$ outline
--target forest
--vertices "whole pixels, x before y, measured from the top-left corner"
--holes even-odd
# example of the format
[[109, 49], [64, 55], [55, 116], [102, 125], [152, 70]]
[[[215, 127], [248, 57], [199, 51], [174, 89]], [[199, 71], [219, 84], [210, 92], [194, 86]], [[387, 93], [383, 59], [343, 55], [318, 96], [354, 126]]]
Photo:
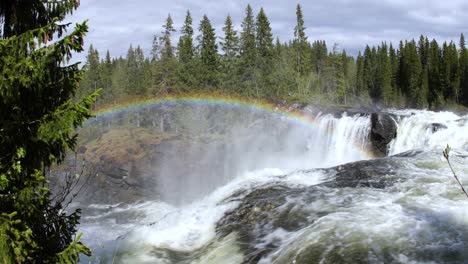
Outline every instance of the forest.
[[[441, 43], [421, 35], [419, 40], [403, 40], [396, 44], [383, 42], [376, 47], [366, 46], [356, 57], [350, 56], [336, 44], [330, 49], [323, 40], [310, 41], [305, 32], [304, 18], [300, 4], [296, 9], [297, 24], [294, 28], [294, 40], [283, 42], [273, 36], [269, 20], [263, 7], [255, 17], [252, 7], [248, 5], [238, 33], [235, 29], [233, 18], [227, 15], [223, 29], [224, 35], [218, 37], [206, 14], [199, 23], [197, 36], [190, 10], [186, 15], [182, 28], [176, 29], [170, 14], [166, 19], [161, 33], [154, 36], [151, 53], [146, 55], [141, 47], [130, 45], [126, 57], [112, 57], [108, 50], [103, 57], [91, 44], [86, 59], [86, 70], [78, 93], [79, 97], [89, 94], [100, 87], [104, 88], [97, 104], [112, 104], [129, 98], [146, 96], [157, 97], [182, 94], [219, 94], [245, 97], [273, 102], [293, 102], [358, 106], [378, 105], [382, 107], [405, 108], [422, 108], [438, 110], [468, 104], [468, 53], [463, 33], [457, 46], [454, 41]], [[180, 37], [175, 45], [174, 35], [179, 29]]]

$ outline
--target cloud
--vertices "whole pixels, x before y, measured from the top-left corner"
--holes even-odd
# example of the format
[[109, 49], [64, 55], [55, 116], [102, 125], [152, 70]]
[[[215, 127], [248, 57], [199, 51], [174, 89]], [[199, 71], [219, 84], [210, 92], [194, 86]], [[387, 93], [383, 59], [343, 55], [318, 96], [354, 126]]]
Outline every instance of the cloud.
[[[354, 56], [367, 45], [376, 45], [383, 41], [390, 41], [396, 43], [401, 39], [419, 38], [420, 33], [441, 40], [457, 40], [468, 23], [468, 3], [464, 0], [437, 1], [433, 0], [384, 0], [380, 1], [366, 0], [317, 0], [313, 1], [299, 1], [302, 7], [309, 40], [326, 40], [330, 49], [335, 42]], [[126, 0], [82, 0], [80, 8], [71, 16], [70, 21], [75, 22], [89, 19], [90, 31], [86, 39], [86, 46], [92, 44], [103, 55], [108, 48], [112, 56], [125, 56], [130, 44], [139, 45], [149, 54], [154, 33], [158, 35], [168, 14], [173, 17], [176, 29], [181, 28], [187, 10], [191, 11], [194, 22], [194, 28], [198, 29], [199, 21], [205, 13], [209, 17], [218, 35], [222, 37], [222, 27], [227, 14], [231, 15], [238, 31], [245, 14], [245, 9], [248, 3], [252, 5], [255, 15], [263, 5], [271, 24], [274, 35], [284, 41], [292, 40], [294, 27], [296, 22], [295, 5], [287, 1], [276, 0], [264, 1], [255, 0], [249, 1], [220, 0], [190, 1], [175, 0], [171, 1]], [[84, 60], [86, 54], [78, 54], [75, 60]], [[173, 38], [174, 46], [178, 38], [177, 32]]]

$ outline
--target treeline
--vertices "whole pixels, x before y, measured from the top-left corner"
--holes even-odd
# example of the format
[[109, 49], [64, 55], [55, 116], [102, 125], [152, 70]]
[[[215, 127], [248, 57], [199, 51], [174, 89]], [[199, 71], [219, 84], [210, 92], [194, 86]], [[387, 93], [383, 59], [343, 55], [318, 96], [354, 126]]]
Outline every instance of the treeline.
[[367, 46], [363, 54], [359, 53], [356, 64], [356, 89], [358, 94], [370, 95], [374, 102], [380, 102], [388, 106], [425, 108], [438, 109], [442, 108], [448, 104], [453, 103], [468, 105], [468, 54], [463, 33], [460, 38], [459, 50], [454, 42], [444, 42], [441, 48], [436, 40], [429, 41], [427, 37], [421, 36], [419, 42], [413, 41], [401, 41], [397, 50], [390, 44], [383, 43], [377, 47], [371, 47]]
[[204, 15], [198, 26], [198, 32], [196, 36], [191, 15], [188, 10], [177, 43], [173, 45], [173, 36], [176, 31], [172, 18], [168, 16], [160, 34], [154, 37], [151, 54], [145, 56], [141, 47], [130, 47], [125, 58], [112, 58], [108, 51], [103, 59], [99, 56], [98, 51], [91, 46], [87, 58], [87, 69], [78, 95], [83, 96], [100, 87], [104, 88], [99, 102], [110, 103], [134, 96], [160, 96], [191, 93], [217, 93], [263, 99], [275, 102], [284, 101], [326, 103], [349, 105], [369, 105], [375, 103], [390, 107], [424, 107], [439, 108], [451, 103], [468, 104], [468, 55], [462, 35], [458, 51], [454, 43], [446, 43], [440, 48], [434, 39], [431, 43], [423, 36], [418, 44], [413, 41], [401, 42], [398, 49], [384, 43], [377, 47], [366, 47], [364, 54], [359, 54], [356, 60], [336, 45], [330, 50], [324, 41], [309, 41], [305, 33], [304, 20], [300, 4], [296, 9], [296, 23], [293, 40], [285, 42], [273, 38], [269, 20], [262, 7], [255, 17], [252, 7], [247, 5], [240, 33], [235, 30], [232, 18], [228, 14], [223, 27], [223, 36], [218, 37], [208, 17]]

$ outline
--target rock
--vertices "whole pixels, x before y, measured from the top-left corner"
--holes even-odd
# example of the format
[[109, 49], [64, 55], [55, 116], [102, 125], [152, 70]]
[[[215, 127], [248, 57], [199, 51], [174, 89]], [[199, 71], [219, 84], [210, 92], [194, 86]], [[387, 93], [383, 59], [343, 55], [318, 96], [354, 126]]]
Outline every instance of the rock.
[[439, 123], [432, 123], [431, 125], [430, 123], [430, 127], [433, 134], [434, 133], [438, 131], [443, 129], [447, 129], [447, 126], [443, 124]]
[[101, 167], [99, 171], [104, 174], [112, 178], [117, 179], [122, 179], [127, 176], [128, 176], [128, 170], [120, 167], [119, 164], [108, 164], [106, 165]]
[[382, 157], [388, 155], [388, 144], [396, 137], [397, 133], [397, 124], [395, 120], [391, 114], [385, 113], [371, 113], [371, 126], [370, 137], [371, 147], [374, 154], [378, 157]]
[[395, 168], [399, 166], [391, 158], [380, 158], [382, 159], [377, 159], [353, 162], [354, 163], [349, 163], [325, 170], [326, 171], [335, 171], [335, 174], [332, 180], [323, 184], [325, 186], [333, 188], [353, 188], [366, 187], [383, 189], [393, 184], [396, 177]]
[[79, 154], [82, 154], [86, 152], [87, 150], [88, 149], [84, 146], [80, 146], [77, 150], [78, 155]]

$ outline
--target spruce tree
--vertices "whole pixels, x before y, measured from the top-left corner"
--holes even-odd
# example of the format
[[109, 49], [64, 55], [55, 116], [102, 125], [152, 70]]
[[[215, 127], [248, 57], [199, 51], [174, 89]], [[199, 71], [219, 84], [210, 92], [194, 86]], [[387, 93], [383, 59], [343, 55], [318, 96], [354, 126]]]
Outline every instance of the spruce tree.
[[389, 60], [391, 72], [391, 90], [392, 92], [390, 96], [391, 106], [395, 106], [397, 102], [398, 98], [397, 96], [399, 88], [398, 87], [398, 79], [397, 81], [398, 75], [398, 67], [399, 65], [398, 60], [397, 53], [392, 44], [390, 42], [389, 53]]
[[269, 75], [273, 68], [273, 62], [274, 52], [273, 39], [270, 24], [268, 19], [262, 7], [257, 15], [256, 22], [256, 42], [257, 54], [256, 69], [260, 76], [259, 80], [256, 80], [255, 87], [256, 88], [255, 92], [257, 97], [261, 96], [265, 92], [265, 88], [269, 87]]
[[[153, 70], [152, 68], [153, 76], [153, 85], [154, 87], [153, 94], [160, 94], [164, 95], [166, 94], [175, 92], [176, 86], [177, 61], [175, 57], [171, 39], [172, 33], [176, 31], [173, 26], [173, 21], [171, 16], [169, 14], [163, 27], [162, 35], [159, 39], [159, 42], [153, 43], [153, 54], [158, 52], [160, 53], [152, 56], [156, 59], [158, 58], [160, 59], [153, 62]], [[130, 67], [128, 70], [132, 70]]]
[[194, 68], [195, 70], [195, 65], [194, 61], [195, 55], [195, 48], [193, 42], [193, 35], [194, 33], [192, 25], [192, 18], [189, 10], [187, 12], [183, 26], [181, 30], [181, 34], [178, 45], [178, 53], [180, 66], [177, 74], [179, 85], [183, 88], [188, 89], [196, 85], [194, 78], [196, 74]]
[[191, 11], [187, 11], [186, 17], [184, 23], [184, 24], [181, 30], [181, 35], [179, 41], [178, 48], [179, 62], [182, 64], [186, 64], [192, 61], [194, 56], [193, 34], [192, 19], [190, 12]]
[[78, 90], [77, 97], [81, 99], [82, 98], [95, 91], [98, 87], [102, 87], [101, 79], [102, 77], [99, 55], [98, 50], [94, 49], [93, 45], [90, 45], [86, 59], [86, 71], [84, 75], [84, 82], [81, 82], [81, 88], [82, 89]]
[[355, 83], [354, 88], [355, 86], [355, 91], [354, 95], [358, 97], [365, 90], [364, 77], [364, 65], [363, 56], [362, 56], [360, 51], [359, 50], [358, 55], [356, 61], [356, 74]]
[[444, 103], [442, 86], [441, 79], [441, 68], [442, 62], [441, 51], [439, 45], [435, 39], [431, 41], [429, 50], [428, 59], [428, 102], [430, 107], [434, 109], [440, 108]]
[[232, 61], [234, 59], [238, 56], [239, 46], [239, 40], [230, 15], [228, 15], [225, 21], [225, 24], [223, 28], [224, 36], [221, 43], [220, 43], [222, 51], [224, 52], [223, 57], [224, 59], [228, 61]]
[[202, 86], [208, 88], [213, 88], [218, 84], [219, 62], [217, 50], [216, 37], [214, 28], [212, 26], [210, 21], [206, 15], [204, 15], [200, 23], [199, 30], [200, 34], [198, 38], [199, 39], [200, 61], [200, 68], [201, 72], [200, 79]]
[[104, 101], [108, 102], [113, 99], [115, 98], [115, 91], [113, 91], [111, 78], [113, 69], [112, 61], [109, 50], [107, 50], [106, 53], [105, 59], [100, 64], [100, 72], [102, 73], [101, 82], [103, 89], [102, 93], [101, 91], [100, 101]]
[[228, 15], [225, 21], [225, 24], [223, 28], [224, 36], [220, 44], [223, 52], [222, 60], [223, 74], [223, 86], [234, 86], [234, 83], [237, 78], [236, 69], [238, 59], [239, 55], [239, 39], [233, 25], [232, 20], [230, 15]]
[[294, 29], [294, 47], [296, 56], [295, 57], [295, 69], [298, 74], [303, 75], [309, 70], [307, 58], [308, 56], [307, 43], [308, 45], [307, 37], [305, 34], [305, 29], [302, 11], [301, 6], [298, 4], [296, 8], [296, 13], [297, 23]]
[[414, 107], [418, 108], [426, 106], [426, 93], [425, 88], [422, 84], [423, 78], [423, 71], [421, 62], [420, 57], [418, 54], [416, 44], [414, 39], [406, 44], [403, 52], [402, 73], [402, 88], [405, 95], [407, 99], [406, 107]]
[[[6, 38], [23, 33], [29, 30], [46, 26], [55, 19], [62, 21], [66, 15], [71, 13], [78, 8], [80, 1], [76, 0], [47, 1], [39, 0], [17, 1], [5, 0], [0, 2], [0, 19], [1, 23], [0, 34], [0, 38]], [[66, 26], [56, 24], [55, 32], [60, 38], [66, 27]]]
[[459, 90], [459, 85], [458, 60], [458, 53], [455, 44], [452, 42], [448, 43], [444, 42], [442, 52], [442, 59], [443, 63], [442, 70], [442, 81], [444, 97], [447, 101], [455, 102], [458, 100]]
[[468, 106], [468, 51], [466, 47], [464, 35], [462, 33], [460, 37], [459, 50], [459, 62], [460, 84], [460, 103], [461, 103]]
[[[0, 262], [5, 263], [78, 263], [80, 253], [90, 254], [89, 249], [79, 242], [79, 236], [75, 237], [80, 215], [80, 210], [68, 214], [60, 200], [54, 200], [48, 187], [46, 177], [43, 173], [53, 164], [64, 161], [66, 152], [75, 149], [77, 139], [74, 129], [91, 116], [89, 110], [96, 94], [86, 97], [76, 102], [72, 98], [78, 87], [78, 83], [83, 73], [78, 64], [65, 65], [69, 60], [72, 53], [83, 51], [83, 38], [88, 29], [86, 23], [77, 24], [72, 32], [60, 39], [50, 42], [51, 38], [57, 35], [59, 29], [64, 28], [55, 21], [41, 28], [30, 30], [37, 23], [16, 25], [3, 24], [5, 29], [4, 38], [12, 33], [19, 35], [0, 41], [0, 69], [3, 77], [0, 85], [0, 152]], [[59, 18], [63, 18], [67, 10], [61, 10]], [[16, 10], [28, 16], [27, 10]], [[21, 17], [16, 18], [22, 21], [29, 18]]]
[[244, 85], [244, 92], [247, 96], [250, 92], [249, 89], [252, 85], [254, 78], [254, 73], [256, 61], [256, 50], [255, 29], [255, 25], [253, 13], [252, 9], [249, 4], [246, 9], [246, 16], [243, 21], [241, 25], [242, 29], [240, 39], [240, 67], [239, 71], [241, 74], [241, 78], [240, 78]]
[[167, 60], [173, 57], [174, 57], [173, 47], [172, 45], [171, 38], [172, 32], [176, 32], [176, 31], [173, 26], [173, 21], [171, 15], [169, 14], [163, 27], [164, 29], [162, 34], [161, 41], [163, 45], [161, 53], [161, 60]]

